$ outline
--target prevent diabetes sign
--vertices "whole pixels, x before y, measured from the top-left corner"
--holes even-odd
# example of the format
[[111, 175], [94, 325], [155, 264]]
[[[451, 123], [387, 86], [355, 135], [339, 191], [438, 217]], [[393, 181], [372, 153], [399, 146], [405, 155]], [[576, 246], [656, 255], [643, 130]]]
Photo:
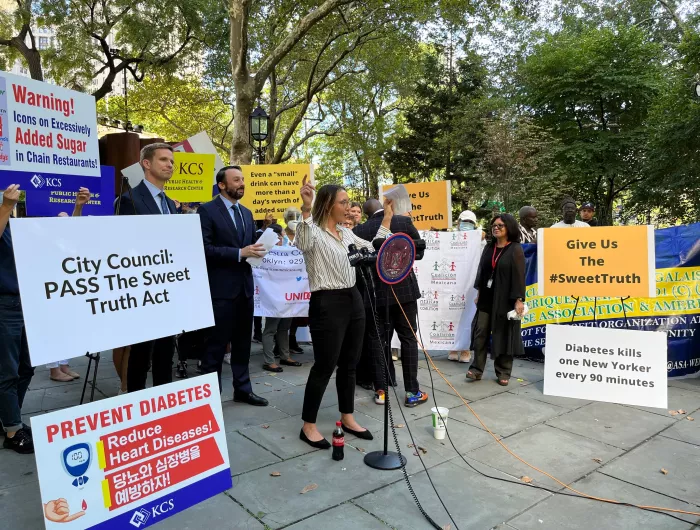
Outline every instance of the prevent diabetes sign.
[[83, 529], [88, 528], [104, 529], [145, 528], [188, 508], [232, 486], [225, 432], [216, 374], [207, 375], [34, 417], [32, 426], [42, 503], [41, 507], [47, 528]]

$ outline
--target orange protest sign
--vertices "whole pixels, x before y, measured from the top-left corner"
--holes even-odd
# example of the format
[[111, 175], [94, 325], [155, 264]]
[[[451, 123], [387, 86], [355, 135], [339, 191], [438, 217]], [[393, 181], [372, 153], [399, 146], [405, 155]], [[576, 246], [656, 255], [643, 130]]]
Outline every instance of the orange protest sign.
[[[410, 214], [415, 227], [419, 230], [435, 230], [448, 229], [452, 227], [451, 208], [451, 180], [442, 181], [404, 184], [412, 203], [412, 210]], [[381, 186], [380, 199], [383, 194], [394, 186]], [[406, 212], [398, 212], [404, 214]]]
[[538, 287], [540, 296], [636, 297], [652, 297], [656, 295], [655, 276], [655, 247], [653, 226], [620, 226], [570, 229], [552, 228], [538, 230]]

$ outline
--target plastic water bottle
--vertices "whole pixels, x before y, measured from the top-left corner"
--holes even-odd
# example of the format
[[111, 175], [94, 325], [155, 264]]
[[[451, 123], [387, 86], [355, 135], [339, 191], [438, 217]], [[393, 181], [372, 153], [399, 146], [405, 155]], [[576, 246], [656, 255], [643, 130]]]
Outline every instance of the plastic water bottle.
[[341, 426], [341, 421], [336, 421], [336, 427], [333, 432], [332, 437], [332, 443], [333, 449], [332, 456], [333, 460], [339, 461], [344, 459], [344, 433]]

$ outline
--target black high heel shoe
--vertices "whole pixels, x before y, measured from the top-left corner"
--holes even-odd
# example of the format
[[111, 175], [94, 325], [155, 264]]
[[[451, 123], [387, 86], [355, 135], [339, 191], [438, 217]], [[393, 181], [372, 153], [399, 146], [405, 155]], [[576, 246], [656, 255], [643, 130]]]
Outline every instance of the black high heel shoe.
[[373, 440], [373, 435], [369, 430], [361, 431], [356, 431], [351, 429], [346, 426], [341, 422], [341, 424], [343, 431], [349, 434], [355, 435], [357, 437], [361, 439], [368, 440]]
[[329, 449], [332, 445], [324, 438], [318, 441], [312, 441], [307, 437], [302, 429], [300, 432], [299, 438], [311, 446], [318, 449]]

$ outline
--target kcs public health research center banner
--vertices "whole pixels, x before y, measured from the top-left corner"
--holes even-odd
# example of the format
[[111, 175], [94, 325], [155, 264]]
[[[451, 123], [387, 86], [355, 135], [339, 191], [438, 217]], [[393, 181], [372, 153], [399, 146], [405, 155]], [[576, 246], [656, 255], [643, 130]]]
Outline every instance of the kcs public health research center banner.
[[[656, 298], [604, 298], [580, 297], [573, 325], [592, 326], [625, 329], [625, 312], [629, 329], [652, 331], [665, 331], [668, 337], [667, 371], [669, 377], [688, 376], [700, 372], [700, 223], [691, 225], [674, 227], [655, 231], [656, 277]], [[568, 296], [538, 296], [537, 273], [537, 245], [523, 245], [526, 257], [527, 302], [531, 312], [523, 318], [522, 334], [525, 347], [539, 351], [546, 344], [545, 324], [571, 324], [576, 300]]]
[[67, 530], [145, 528], [232, 487], [225, 429], [216, 373], [203, 376], [33, 417], [32, 426], [42, 506], [27, 505], [25, 509], [43, 509], [46, 528], [63, 528]]

